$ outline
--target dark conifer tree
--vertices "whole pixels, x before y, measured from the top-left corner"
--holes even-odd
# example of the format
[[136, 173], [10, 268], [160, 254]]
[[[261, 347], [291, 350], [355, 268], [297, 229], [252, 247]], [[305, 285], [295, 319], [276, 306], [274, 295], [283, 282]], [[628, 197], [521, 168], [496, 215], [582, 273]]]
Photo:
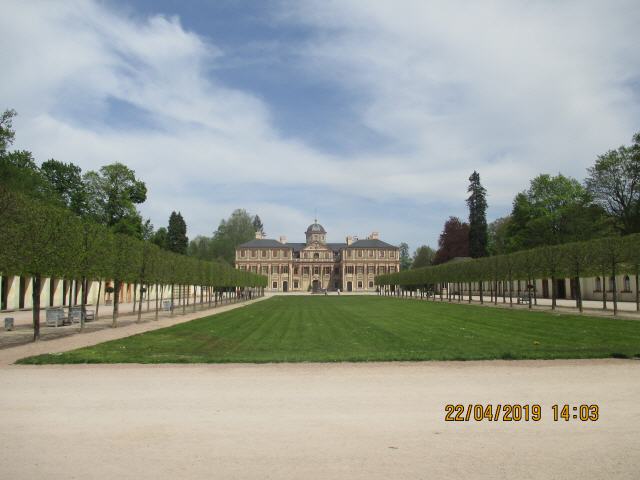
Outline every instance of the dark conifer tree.
[[174, 210], [170, 215], [167, 233], [167, 249], [176, 253], [187, 254], [188, 238], [186, 235], [186, 224], [180, 212], [176, 213]]
[[487, 256], [488, 233], [486, 215], [487, 204], [486, 197], [486, 190], [480, 182], [480, 175], [475, 170], [469, 178], [470, 183], [468, 189], [470, 195], [467, 199], [467, 204], [469, 208], [469, 253], [471, 257], [476, 258]]
[[263, 235], [265, 235], [264, 227], [262, 222], [259, 216], [255, 215], [253, 219], [253, 226], [256, 233], [260, 233]]

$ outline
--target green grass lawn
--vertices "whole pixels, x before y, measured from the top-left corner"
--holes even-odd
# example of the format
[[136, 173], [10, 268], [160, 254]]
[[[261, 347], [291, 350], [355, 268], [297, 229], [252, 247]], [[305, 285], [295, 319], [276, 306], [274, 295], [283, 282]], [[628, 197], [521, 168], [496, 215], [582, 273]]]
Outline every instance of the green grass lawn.
[[163, 329], [64, 353], [29, 357], [18, 362], [25, 364], [56, 363], [206, 363], [229, 362], [294, 362], [424, 360], [523, 359], [625, 357], [640, 356], [640, 321], [566, 315], [456, 304], [423, 302], [368, 296], [280, 296], [227, 312]]

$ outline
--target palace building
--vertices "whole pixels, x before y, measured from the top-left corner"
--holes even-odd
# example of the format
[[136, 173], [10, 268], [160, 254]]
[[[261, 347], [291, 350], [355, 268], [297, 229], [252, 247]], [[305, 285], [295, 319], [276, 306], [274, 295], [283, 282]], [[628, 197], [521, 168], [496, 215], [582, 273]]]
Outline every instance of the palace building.
[[258, 232], [255, 239], [238, 246], [236, 250], [236, 268], [262, 274], [268, 277], [268, 289], [272, 291], [307, 291], [334, 290], [367, 292], [376, 290], [374, 283], [374, 276], [399, 271], [399, 248], [378, 239], [378, 233], [374, 232], [365, 239], [347, 236], [345, 243], [326, 243], [326, 230], [316, 221], [306, 229], [306, 243], [291, 243], [281, 236], [279, 240], [263, 238]]

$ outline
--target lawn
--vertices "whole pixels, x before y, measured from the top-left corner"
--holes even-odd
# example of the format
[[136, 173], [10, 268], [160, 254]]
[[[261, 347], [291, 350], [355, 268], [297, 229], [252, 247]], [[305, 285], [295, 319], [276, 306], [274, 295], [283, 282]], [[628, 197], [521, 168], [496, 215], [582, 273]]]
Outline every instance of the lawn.
[[42, 355], [19, 360], [23, 364], [60, 363], [184, 363], [381, 361], [430, 360], [514, 359], [589, 358], [640, 356], [640, 321], [566, 315], [457, 304], [422, 302], [370, 296], [278, 296], [252, 305], [170, 327], [60, 354]]

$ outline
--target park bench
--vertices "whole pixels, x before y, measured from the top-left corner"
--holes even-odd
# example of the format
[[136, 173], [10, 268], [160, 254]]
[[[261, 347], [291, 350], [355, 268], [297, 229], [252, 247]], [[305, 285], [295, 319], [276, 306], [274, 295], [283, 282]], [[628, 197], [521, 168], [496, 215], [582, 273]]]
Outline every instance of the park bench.
[[162, 307], [163, 311], [172, 311], [172, 301], [168, 300], [164, 300], [162, 303]]
[[50, 308], [46, 310], [46, 326], [53, 326], [57, 327], [65, 324], [68, 318], [64, 314], [64, 310], [58, 307], [56, 308]]
[[[82, 315], [82, 306], [69, 307], [69, 315], [70, 323], [81, 323]], [[85, 316], [84, 321], [90, 321], [95, 319], [95, 315], [94, 311], [85, 309]]]

